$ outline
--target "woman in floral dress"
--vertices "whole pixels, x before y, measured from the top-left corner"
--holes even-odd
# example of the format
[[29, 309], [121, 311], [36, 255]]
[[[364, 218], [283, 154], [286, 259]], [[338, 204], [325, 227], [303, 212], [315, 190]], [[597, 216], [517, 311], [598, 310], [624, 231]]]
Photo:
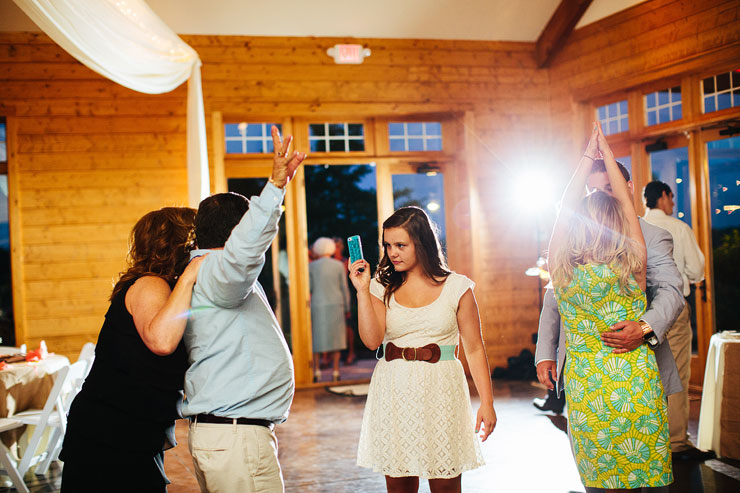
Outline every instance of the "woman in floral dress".
[[[599, 336], [621, 320], [639, 320], [646, 308], [646, 247], [628, 188], [599, 125], [595, 124], [588, 146], [566, 190], [550, 243], [550, 266], [556, 297], [566, 336], [565, 390], [568, 407], [568, 420], [572, 449], [583, 485], [612, 491], [665, 486], [673, 482], [665, 397], [653, 351], [644, 344], [630, 352], [619, 353], [604, 345]], [[603, 156], [614, 197], [600, 191], [581, 198], [593, 162], [600, 152]]]

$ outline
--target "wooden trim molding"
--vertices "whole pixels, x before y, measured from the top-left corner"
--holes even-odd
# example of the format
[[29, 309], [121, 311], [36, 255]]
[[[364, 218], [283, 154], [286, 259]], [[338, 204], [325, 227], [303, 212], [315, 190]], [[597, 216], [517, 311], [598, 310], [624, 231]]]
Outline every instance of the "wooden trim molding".
[[25, 343], [27, 338], [27, 322], [24, 266], [23, 241], [21, 219], [20, 165], [18, 161], [18, 128], [17, 119], [9, 116], [6, 120], [6, 130], [8, 177], [8, 201], [10, 244], [11, 276], [16, 346]]
[[212, 131], [213, 165], [214, 174], [213, 181], [212, 193], [224, 193], [228, 191], [228, 187], [224, 162], [225, 148], [224, 130], [222, 113], [215, 110], [212, 114]]

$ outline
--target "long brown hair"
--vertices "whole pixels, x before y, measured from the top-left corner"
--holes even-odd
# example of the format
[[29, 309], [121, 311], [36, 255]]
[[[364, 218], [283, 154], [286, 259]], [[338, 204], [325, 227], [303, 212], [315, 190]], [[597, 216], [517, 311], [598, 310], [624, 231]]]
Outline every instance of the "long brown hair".
[[[438, 237], [430, 219], [423, 209], [413, 206], [408, 206], [397, 209], [383, 224], [383, 230], [391, 228], [403, 228], [408, 234], [415, 247], [416, 259], [421, 265], [426, 276], [437, 284], [444, 283], [437, 278], [447, 278], [451, 273], [446, 263]], [[392, 294], [399, 289], [406, 279], [406, 273], [396, 271], [394, 266], [388, 257], [383, 234], [383, 253], [376, 274], [376, 278], [385, 288], [384, 302], [388, 306]]]
[[189, 261], [189, 254], [193, 247], [195, 210], [190, 208], [180, 207], [165, 207], [156, 211], [149, 212], [137, 221], [131, 232], [129, 239], [129, 250], [127, 256], [128, 269], [120, 274], [120, 278], [114, 287], [110, 298], [111, 300], [124, 289], [126, 284], [132, 280], [145, 275], [159, 276], [171, 284], [183, 271]]
[[576, 266], [592, 263], [609, 265], [619, 277], [619, 285], [621, 294], [631, 294], [630, 277], [641, 270], [642, 264], [634, 241], [629, 238], [629, 225], [624, 212], [617, 199], [600, 190], [589, 195], [582, 200], [569, 223], [564, 243], [557, 251], [553, 252], [551, 263], [551, 277], [555, 286], [563, 288], [568, 286], [573, 279]]

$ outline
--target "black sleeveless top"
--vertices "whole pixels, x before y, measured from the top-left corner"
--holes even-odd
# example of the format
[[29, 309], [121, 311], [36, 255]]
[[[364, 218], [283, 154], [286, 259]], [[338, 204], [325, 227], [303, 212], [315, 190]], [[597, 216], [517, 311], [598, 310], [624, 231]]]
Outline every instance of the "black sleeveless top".
[[[181, 417], [180, 408], [182, 403], [184, 375], [188, 367], [187, 353], [182, 341], [170, 356], [158, 356], [150, 351], [139, 336], [132, 317], [125, 305], [125, 295], [136, 280], [131, 280], [112, 300], [97, 342], [93, 366], [70, 410], [68, 429], [65, 438], [63, 455], [67, 455], [79, 446], [89, 450], [90, 442], [114, 445], [123, 449], [156, 453], [174, 445], [174, 420]], [[112, 428], [116, 430], [115, 436], [106, 437]]]

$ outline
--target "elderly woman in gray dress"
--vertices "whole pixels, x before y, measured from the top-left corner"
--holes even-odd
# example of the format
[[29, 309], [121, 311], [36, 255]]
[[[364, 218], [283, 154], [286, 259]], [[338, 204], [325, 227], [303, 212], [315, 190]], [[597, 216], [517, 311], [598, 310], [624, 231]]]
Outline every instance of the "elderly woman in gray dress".
[[319, 381], [321, 377], [319, 362], [320, 353], [329, 352], [333, 363], [333, 381], [339, 380], [339, 371], [340, 351], [347, 348], [345, 326], [346, 315], [350, 310], [350, 296], [348, 288], [346, 269], [342, 262], [332, 257], [336, 248], [335, 242], [329, 238], [321, 237], [315, 241], [312, 250], [317, 259], [309, 264], [310, 287], [311, 297], [311, 316], [313, 340], [314, 364], [314, 381]]

